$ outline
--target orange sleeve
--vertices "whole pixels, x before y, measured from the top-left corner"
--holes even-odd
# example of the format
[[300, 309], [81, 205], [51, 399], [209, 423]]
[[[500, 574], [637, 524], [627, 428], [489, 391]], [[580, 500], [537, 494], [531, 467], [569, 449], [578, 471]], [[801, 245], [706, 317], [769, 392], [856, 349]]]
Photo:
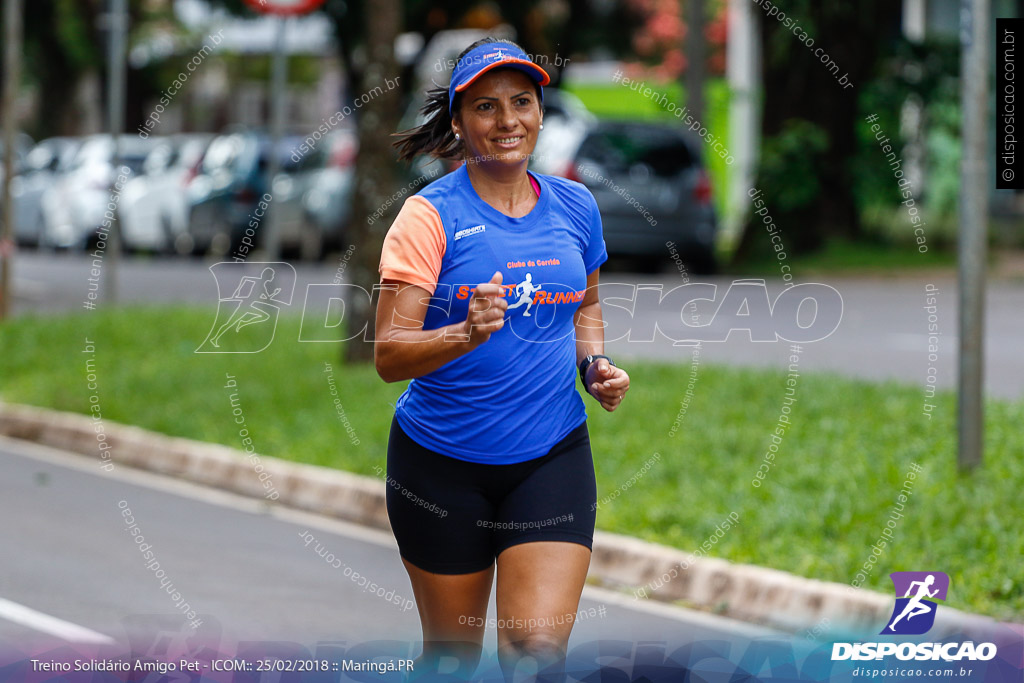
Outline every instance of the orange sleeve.
[[386, 278], [400, 281], [422, 287], [433, 294], [436, 288], [446, 244], [446, 237], [442, 221], [436, 208], [425, 198], [415, 195], [406, 200], [384, 239], [379, 269], [382, 280]]

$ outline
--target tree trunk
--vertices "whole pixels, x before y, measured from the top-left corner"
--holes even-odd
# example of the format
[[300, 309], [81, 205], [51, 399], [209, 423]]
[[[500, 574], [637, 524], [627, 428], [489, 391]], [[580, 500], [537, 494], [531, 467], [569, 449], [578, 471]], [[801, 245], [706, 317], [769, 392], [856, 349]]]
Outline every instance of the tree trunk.
[[697, 120], [705, 122], [705, 102], [704, 89], [706, 78], [707, 44], [704, 33], [706, 26], [705, 0], [686, 0], [685, 5], [687, 30], [683, 46], [686, 55], [687, 65], [682, 81], [685, 94], [685, 102], [691, 115]]
[[[73, 135], [82, 132], [76, 128], [80, 118], [69, 103], [74, 101], [83, 71], [81, 64], [73, 62], [67, 51], [66, 41], [56, 29], [61, 20], [54, 2], [26, 2], [24, 6], [25, 16], [25, 69], [33, 74], [38, 83], [38, 116], [30, 125], [30, 134], [37, 139], [54, 135]], [[85, 21], [92, 17], [88, 3], [75, 9], [86, 17]], [[92, 34], [77, 38], [90, 43]]]
[[[396, 202], [382, 218], [368, 225], [367, 218], [385, 204], [396, 188], [396, 157], [391, 136], [397, 129], [400, 116], [400, 88], [388, 89], [386, 78], [392, 82], [399, 78], [393, 51], [394, 40], [401, 28], [401, 5], [399, 0], [377, 0], [372, 11], [366, 13], [366, 46], [367, 62], [363, 71], [358, 97], [379, 87], [383, 92], [379, 91], [359, 109], [358, 129], [359, 151], [356, 167], [356, 188], [348, 240], [356, 246], [348, 271], [351, 275], [351, 282], [372, 295], [374, 285], [379, 282], [378, 265], [384, 236], [401, 202]], [[375, 307], [366, 296], [349, 295], [348, 300], [348, 337], [363, 329], [367, 332], [346, 343], [343, 348], [344, 360], [349, 363], [370, 361], [373, 357], [373, 338]]]

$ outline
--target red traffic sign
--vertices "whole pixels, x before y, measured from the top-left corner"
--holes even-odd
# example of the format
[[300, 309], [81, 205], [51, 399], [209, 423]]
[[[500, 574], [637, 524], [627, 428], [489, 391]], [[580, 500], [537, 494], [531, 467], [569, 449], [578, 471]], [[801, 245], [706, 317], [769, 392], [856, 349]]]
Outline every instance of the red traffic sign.
[[311, 12], [324, 3], [325, 0], [245, 0], [246, 4], [256, 11], [263, 13], [282, 15], [299, 15]]

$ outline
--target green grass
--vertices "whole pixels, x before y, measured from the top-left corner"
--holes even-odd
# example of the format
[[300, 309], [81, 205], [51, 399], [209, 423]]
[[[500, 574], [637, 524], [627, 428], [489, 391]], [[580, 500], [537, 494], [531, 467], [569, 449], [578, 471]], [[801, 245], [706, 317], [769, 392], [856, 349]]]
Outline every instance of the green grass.
[[[598, 526], [693, 551], [732, 510], [741, 521], [714, 546], [711, 554], [733, 561], [767, 566], [829, 581], [851, 582], [880, 536], [912, 463], [922, 466], [892, 545], [885, 549], [864, 585], [889, 593], [889, 571], [939, 569], [951, 575], [949, 606], [1019, 621], [1024, 615], [1024, 536], [1021, 532], [1020, 484], [1024, 479], [1024, 403], [988, 401], [985, 466], [968, 476], [955, 469], [954, 397], [940, 392], [932, 420], [922, 418], [923, 386], [876, 384], [811, 373], [800, 375], [789, 429], [761, 488], [751, 486], [782, 408], [785, 373], [701, 365], [692, 400], [675, 436], [669, 434], [683, 399], [690, 365], [682, 364], [629, 363], [633, 389], [621, 409], [609, 415], [587, 400], [600, 496], [610, 496], [657, 452], [661, 455], [650, 472], [599, 509]], [[94, 343], [99, 402], [105, 418], [175, 435], [241, 447], [225, 382], [228, 372], [235, 377], [238, 404], [259, 453], [370, 474], [383, 465], [392, 403], [404, 388], [379, 381], [372, 367], [342, 367], [337, 344], [298, 343], [298, 319], [282, 318], [275, 341], [262, 353], [243, 355], [194, 354], [213, 322], [208, 311], [182, 308], [134, 308], [62, 317], [20, 317], [5, 323], [0, 339], [2, 399], [87, 414], [89, 405], [84, 349], [87, 336]], [[331, 363], [338, 392], [358, 446], [337, 416], [325, 374], [325, 362]]]
[[[565, 89], [579, 97], [590, 110], [600, 118], [656, 121], [684, 126], [683, 121], [666, 108], [658, 103], [662, 93], [679, 108], [687, 104], [685, 94], [679, 82], [657, 83], [651, 82], [646, 84], [658, 93], [651, 98], [618, 83], [596, 84], [575, 84], [570, 82], [564, 85]], [[725, 79], [710, 79], [705, 87], [706, 113], [703, 123], [714, 136], [727, 148], [729, 139], [728, 122], [729, 88]], [[726, 211], [730, 166], [706, 143], [701, 147], [712, 183], [715, 206], [719, 216], [724, 216]]]
[[[955, 251], [931, 249], [922, 254], [912, 245], [894, 245], [875, 242], [851, 242], [839, 240], [830, 240], [822, 251], [805, 255], [788, 255], [785, 261], [790, 267], [795, 279], [802, 280], [809, 276], [842, 273], [848, 275], [864, 274], [873, 275], [897, 275], [905, 271], [918, 272], [924, 269], [949, 269], [952, 274], [956, 268], [957, 258]], [[777, 278], [781, 276], [780, 268], [781, 262], [774, 258], [774, 251], [762, 248], [751, 261], [729, 269], [732, 274], [754, 275]], [[757, 229], [756, 222], [752, 227]]]

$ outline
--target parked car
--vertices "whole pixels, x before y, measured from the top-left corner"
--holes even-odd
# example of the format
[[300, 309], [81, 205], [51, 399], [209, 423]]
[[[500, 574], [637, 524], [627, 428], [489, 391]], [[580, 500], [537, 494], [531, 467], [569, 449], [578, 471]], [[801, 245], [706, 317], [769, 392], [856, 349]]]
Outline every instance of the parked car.
[[308, 222], [314, 227], [319, 239], [319, 248], [312, 257], [319, 257], [325, 249], [342, 249], [351, 216], [352, 202], [355, 186], [355, 161], [359, 142], [354, 130], [342, 129], [332, 132], [322, 143], [324, 147], [324, 156], [321, 167], [311, 183], [308, 192], [304, 198], [304, 207]]
[[14, 209], [14, 231], [16, 242], [22, 246], [37, 246], [44, 230], [43, 198], [46, 193], [70, 167], [81, 142], [77, 138], [56, 137], [40, 141], [26, 156], [21, 173], [13, 178], [11, 185], [12, 201]]
[[[307, 209], [307, 199], [323, 173], [327, 157], [328, 138], [322, 138], [311, 151], [301, 154], [297, 151], [303, 140], [299, 137], [289, 137], [281, 141], [280, 169], [272, 183], [269, 219], [274, 225], [282, 252], [298, 251], [300, 258], [307, 260], [318, 260], [323, 253], [324, 237], [320, 227], [314, 224]], [[266, 238], [265, 230], [261, 239]]]
[[317, 255], [322, 240], [306, 216], [304, 201], [322, 164], [322, 157], [314, 153], [295, 154], [303, 138], [296, 136], [284, 137], [278, 145], [278, 173], [271, 183], [267, 177], [270, 157], [270, 139], [262, 132], [246, 131], [219, 136], [211, 142], [199, 170], [188, 186], [189, 209], [188, 232], [191, 251], [201, 253], [209, 251], [219, 256], [238, 252], [243, 240], [248, 237], [254, 248], [265, 244], [267, 227], [272, 219], [282, 251], [299, 250], [304, 256]]
[[716, 270], [715, 246], [717, 222], [712, 202], [711, 185], [703, 164], [698, 142], [678, 127], [661, 124], [626, 122], [602, 122], [589, 129], [574, 155], [574, 163], [564, 175], [585, 184], [595, 196], [601, 213], [605, 240], [609, 254], [632, 257], [642, 268], [647, 269], [668, 258], [667, 242], [673, 242], [683, 258], [697, 274], [710, 274]]
[[44, 229], [40, 239], [40, 246], [64, 248], [88, 248], [95, 242], [99, 231], [109, 219], [105, 217], [111, 204], [117, 205], [112, 196], [113, 192], [121, 192], [129, 179], [139, 173], [147, 156], [159, 142], [158, 138], [143, 139], [135, 135], [120, 135], [118, 167], [113, 166], [114, 145], [111, 135], [103, 134], [86, 138], [78, 149], [67, 173], [59, 177], [43, 196]]
[[197, 173], [191, 180], [188, 187], [188, 196], [190, 208], [186, 246], [194, 253], [212, 252], [223, 255], [231, 251], [233, 234], [245, 226], [268, 187], [265, 176], [266, 168], [266, 137], [252, 132], [237, 132], [214, 138], [206, 151]]
[[[13, 168], [15, 176], [20, 172], [27, 156], [34, 145], [32, 138], [26, 134], [21, 132], [16, 132], [15, 138]], [[5, 151], [2, 136], [0, 136], [0, 184], [3, 181], [5, 165], [3, 161], [5, 157]]]
[[[20, 132], [16, 132], [12, 160], [13, 176], [17, 177], [25, 167], [26, 159], [33, 147], [33, 141], [28, 135]], [[3, 183], [6, 165], [6, 159], [7, 155], [4, 146], [3, 136], [0, 136], [0, 184]], [[3, 196], [0, 192], [0, 227], [2, 227], [3, 217]]]
[[571, 93], [553, 88], [545, 88], [544, 93], [544, 129], [540, 131], [530, 164], [530, 169], [542, 174], [568, 176], [572, 171], [576, 153], [585, 138], [598, 120], [585, 106], [579, 98]]
[[182, 134], [162, 139], [149, 154], [142, 165], [142, 172], [128, 181], [123, 188], [119, 203], [119, 216], [123, 245], [130, 250], [148, 250], [160, 252], [184, 252], [190, 249], [188, 234], [189, 204], [186, 185], [197, 172], [200, 162], [213, 137], [209, 134]]

